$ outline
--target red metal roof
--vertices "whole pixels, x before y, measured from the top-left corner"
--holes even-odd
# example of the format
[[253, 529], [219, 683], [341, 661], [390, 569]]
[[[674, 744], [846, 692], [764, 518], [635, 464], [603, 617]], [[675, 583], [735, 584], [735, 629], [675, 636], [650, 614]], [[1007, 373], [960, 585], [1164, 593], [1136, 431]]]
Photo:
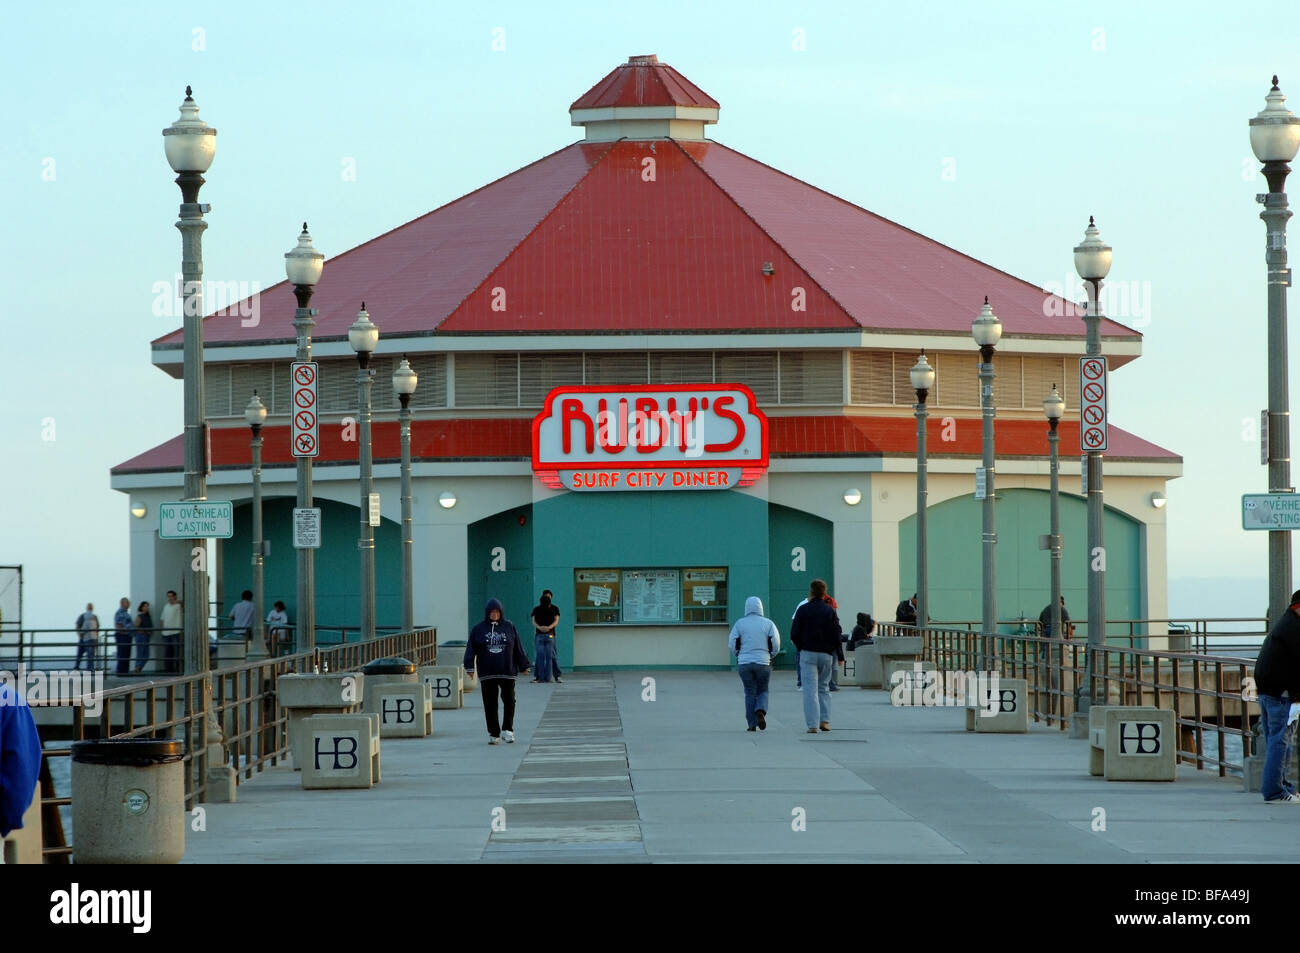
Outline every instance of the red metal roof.
[[[825, 416], [769, 417], [769, 453], [770, 457], [909, 455], [916, 453], [915, 422], [912, 417]], [[531, 460], [531, 418], [415, 420], [412, 424], [412, 460]], [[1047, 427], [1043, 421], [1002, 419], [996, 423], [996, 452], [1000, 458], [1048, 456]], [[977, 456], [982, 452], [980, 418], [958, 418], [953, 441], [942, 440], [942, 428], [934, 421], [928, 431], [927, 450], [934, 457]], [[213, 467], [247, 467], [252, 463], [248, 429], [242, 426], [211, 428]], [[183, 436], [178, 436], [112, 468], [113, 474], [183, 469]], [[1180, 456], [1111, 425], [1107, 457], [1181, 463]], [[342, 441], [342, 427], [321, 427], [321, 462], [342, 463], [359, 459], [356, 441]], [[373, 424], [373, 458], [378, 461], [400, 459], [400, 430], [397, 421], [378, 421]], [[264, 464], [293, 464], [288, 426], [263, 427]], [[1063, 456], [1071, 455], [1070, 447], [1078, 447], [1078, 421], [1063, 420], [1059, 427]]]
[[717, 109], [720, 105], [669, 65], [660, 63], [655, 55], [632, 56], [627, 63], [619, 65], [570, 106], [570, 110], [616, 107], [655, 106], [697, 106]]
[[[363, 299], [384, 335], [445, 332], [689, 331], [801, 330], [863, 328], [966, 334], [986, 293], [1008, 333], [1082, 338], [1083, 326], [1074, 304], [718, 144], [661, 140], [652, 142], [578, 143], [329, 261], [311, 305], [319, 309], [315, 338], [344, 338]], [[290, 340], [294, 300], [285, 281], [262, 293], [260, 322], [247, 328], [237, 307], [204, 319], [207, 343]], [[1137, 332], [1105, 319], [1102, 334], [1138, 338]], [[645, 180], [646, 159], [654, 159], [654, 181]], [[179, 330], [155, 343], [180, 344]], [[1049, 301], [1063, 317], [1046, 315]], [[804, 310], [793, 309], [800, 293]]]

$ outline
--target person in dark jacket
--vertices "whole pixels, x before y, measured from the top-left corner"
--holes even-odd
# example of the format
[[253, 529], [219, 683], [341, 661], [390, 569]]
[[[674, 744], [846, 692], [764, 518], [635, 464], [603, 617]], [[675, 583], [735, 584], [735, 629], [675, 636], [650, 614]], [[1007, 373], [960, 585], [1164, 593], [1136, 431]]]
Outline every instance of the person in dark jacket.
[[859, 612], [856, 617], [858, 622], [853, 628], [850, 640], [850, 649], [856, 649], [860, 644], [873, 644], [872, 634], [876, 625], [869, 613]]
[[42, 758], [42, 745], [32, 714], [24, 699], [16, 693], [10, 685], [0, 681], [0, 838], [7, 836], [11, 831], [22, 826], [22, 818], [33, 800]]
[[792, 622], [791, 640], [800, 651], [801, 676], [805, 719], [808, 733], [830, 730], [830, 681], [836, 664], [843, 661], [842, 631], [835, 608], [826, 600], [827, 588], [824, 580], [816, 579], [811, 582], [809, 598], [796, 612]]
[[1261, 782], [1261, 792], [1265, 801], [1271, 803], [1300, 804], [1300, 798], [1290, 780], [1290, 764], [1294, 754], [1295, 732], [1288, 730], [1289, 713], [1294, 705], [1300, 704], [1300, 589], [1290, 597], [1290, 604], [1271, 629], [1262, 646], [1255, 665], [1254, 675], [1260, 710], [1260, 725], [1265, 747], [1265, 760]]
[[917, 625], [917, 594], [914, 593], [910, 600], [901, 601], [896, 609], [896, 624]]
[[[484, 620], [476, 625], [470, 632], [463, 663], [468, 674], [477, 671], [484, 708], [490, 744], [514, 743], [513, 723], [516, 705], [515, 682], [517, 674], [527, 674], [530, 664], [515, 628], [511, 622], [505, 619], [502, 603], [494, 598], [487, 601]], [[499, 694], [503, 705], [503, 715], [499, 721], [497, 702]]]

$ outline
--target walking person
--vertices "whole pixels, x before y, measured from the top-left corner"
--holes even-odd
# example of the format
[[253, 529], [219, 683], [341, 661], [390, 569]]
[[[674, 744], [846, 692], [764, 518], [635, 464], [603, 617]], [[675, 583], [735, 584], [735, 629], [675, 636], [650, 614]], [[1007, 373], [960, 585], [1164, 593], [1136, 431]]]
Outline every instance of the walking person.
[[[477, 672], [490, 744], [514, 743], [513, 723], [516, 705], [515, 682], [517, 674], [527, 674], [530, 664], [515, 628], [504, 616], [502, 603], [493, 597], [486, 604], [483, 620], [470, 631], [463, 662], [467, 675]], [[498, 717], [498, 694], [502, 702], [504, 712]]]
[[1260, 792], [1267, 803], [1300, 804], [1300, 797], [1290, 779], [1290, 766], [1294, 755], [1296, 732], [1295, 722], [1290, 722], [1290, 713], [1300, 702], [1300, 589], [1291, 595], [1289, 606], [1274, 624], [1261, 647], [1255, 666], [1254, 673], [1260, 711], [1260, 728], [1264, 743], [1265, 758]]
[[89, 670], [93, 671], [95, 667], [95, 658], [99, 636], [100, 624], [92, 603], [87, 603], [85, 611], [79, 615], [74, 625], [78, 638], [78, 644], [74, 670], [78, 670], [82, 656], [86, 656]]
[[765, 730], [769, 698], [769, 684], [772, 667], [772, 658], [781, 648], [780, 635], [773, 621], [764, 617], [761, 599], [755, 595], [746, 600], [745, 615], [734, 624], [728, 637], [729, 645], [737, 656], [737, 669], [744, 688], [745, 712], [748, 731]]
[[128, 597], [122, 597], [114, 616], [116, 651], [116, 659], [115, 674], [121, 676], [129, 674], [131, 649], [133, 632], [133, 618], [130, 611], [130, 602]]
[[533, 609], [530, 616], [535, 632], [535, 668], [533, 682], [550, 682], [554, 676], [554, 681], [559, 682], [554, 635], [554, 631], [558, 623], [560, 612], [553, 604], [550, 590], [544, 590], [539, 600], [539, 604]]
[[146, 662], [150, 660], [150, 641], [152, 637], [154, 626], [150, 610], [150, 603], [144, 601], [139, 604], [138, 613], [133, 621], [134, 635], [134, 640], [136, 647], [136, 663], [134, 671], [137, 675], [143, 673]]
[[251, 641], [253, 628], [257, 614], [257, 609], [253, 601], [253, 592], [249, 590], [244, 590], [241, 595], [241, 600], [232, 609], [229, 616], [233, 621], [232, 626], [233, 634], [247, 642]]
[[176, 592], [169, 589], [166, 594], [166, 603], [161, 610], [163, 658], [163, 671], [168, 674], [181, 674], [181, 665], [180, 640], [183, 630], [183, 609]]
[[[9, 684], [0, 681], [0, 838], [8, 836], [11, 831], [22, 827], [23, 817], [34, 798], [43, 755], [42, 744], [34, 719], [25, 699]], [[4, 858], [0, 852], [0, 863]]]
[[808, 733], [830, 732], [830, 683], [832, 672], [837, 661], [843, 661], [842, 632], [836, 611], [826, 599], [827, 591], [826, 583], [819, 578], [811, 582], [809, 599], [796, 611], [791, 630], [791, 640], [800, 650], [804, 713]]

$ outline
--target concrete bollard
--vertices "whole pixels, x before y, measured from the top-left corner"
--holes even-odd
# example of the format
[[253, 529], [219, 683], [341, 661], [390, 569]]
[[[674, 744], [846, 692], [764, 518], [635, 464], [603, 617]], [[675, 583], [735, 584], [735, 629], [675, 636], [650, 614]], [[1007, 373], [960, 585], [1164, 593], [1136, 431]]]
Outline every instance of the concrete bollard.
[[457, 709], [463, 706], [463, 669], [458, 665], [436, 665], [434, 666], [421, 666], [417, 673], [419, 680], [431, 687], [434, 709]]
[[881, 688], [883, 680], [883, 676], [879, 648], [875, 643], [859, 645], [854, 652], [855, 662], [858, 684], [865, 688]]
[[277, 678], [277, 699], [280, 706], [288, 711], [290, 749], [294, 770], [300, 770], [310, 753], [309, 743], [305, 740], [303, 722], [309, 717], [319, 714], [346, 714], [360, 711], [365, 685], [365, 676], [359, 673], [339, 673], [322, 674], [287, 674]]
[[184, 855], [186, 822], [183, 760], [184, 746], [180, 740], [130, 739], [105, 739], [72, 743], [71, 782], [75, 864], [178, 863]]
[[374, 697], [380, 720], [380, 737], [425, 737], [433, 732], [432, 699], [432, 688], [423, 682], [378, 685], [374, 687]]
[[380, 740], [379, 717], [374, 714], [361, 713], [348, 715], [334, 714], [315, 715], [304, 720], [303, 729], [309, 753], [303, 765], [302, 784], [303, 789], [371, 788], [380, 781]]
[[900, 661], [910, 664], [920, 658], [923, 648], [923, 640], [921, 636], [882, 636], [875, 639], [874, 644], [879, 657], [881, 668], [881, 687], [888, 691], [891, 687], [888, 680], [890, 673], [889, 666], [891, 662]]
[[1172, 710], [1139, 709], [1128, 707], [1112, 707], [1104, 714], [1106, 738], [1104, 776], [1107, 781], [1118, 780], [1176, 781], [1177, 749], [1175, 728], [1176, 716]]
[[1027, 733], [1029, 729], [1029, 705], [1026, 679], [1015, 678], [999, 678], [997, 694], [989, 693], [991, 706], [995, 714], [988, 714], [987, 710], [974, 712], [974, 730], [978, 733]]
[[837, 663], [839, 667], [838, 681], [841, 686], [856, 686], [860, 684], [858, 678], [855, 651], [845, 647], [845, 659], [843, 663]]
[[[933, 662], [924, 660], [914, 660], [906, 661], [892, 658], [884, 667], [882, 687], [892, 695], [900, 683], [907, 699], [904, 703], [905, 706], [911, 705], [915, 695], [922, 694], [929, 680], [933, 678], [937, 668]], [[921, 665], [919, 677], [916, 666]]]
[[[1105, 716], [1107, 711], [1120, 706], [1100, 705], [1091, 705], [1088, 712], [1089, 746], [1089, 774], [1098, 777], [1104, 776], [1106, 741], [1106, 725]], [[1129, 708], [1130, 711], [1153, 711], [1158, 710], [1151, 706], [1134, 706]]]
[[389, 657], [374, 660], [362, 667], [362, 671], [366, 678], [362, 711], [369, 713], [381, 714], [377, 701], [376, 690], [380, 685], [393, 684], [408, 684], [417, 682], [417, 667], [411, 660], [398, 657]]

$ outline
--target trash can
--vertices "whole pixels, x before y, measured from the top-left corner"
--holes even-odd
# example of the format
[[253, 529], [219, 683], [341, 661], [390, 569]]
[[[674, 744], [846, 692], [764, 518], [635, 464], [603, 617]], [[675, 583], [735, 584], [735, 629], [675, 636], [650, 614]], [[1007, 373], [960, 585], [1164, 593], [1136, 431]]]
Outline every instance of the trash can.
[[74, 742], [71, 749], [71, 780], [74, 863], [81, 864], [179, 863], [184, 854], [186, 821], [182, 741], [159, 739], [105, 739]]
[[369, 713], [378, 713], [374, 700], [374, 688], [380, 685], [398, 683], [413, 683], [418, 681], [416, 663], [401, 657], [388, 657], [375, 660], [363, 666], [362, 671], [365, 677], [363, 689], [363, 711]]

